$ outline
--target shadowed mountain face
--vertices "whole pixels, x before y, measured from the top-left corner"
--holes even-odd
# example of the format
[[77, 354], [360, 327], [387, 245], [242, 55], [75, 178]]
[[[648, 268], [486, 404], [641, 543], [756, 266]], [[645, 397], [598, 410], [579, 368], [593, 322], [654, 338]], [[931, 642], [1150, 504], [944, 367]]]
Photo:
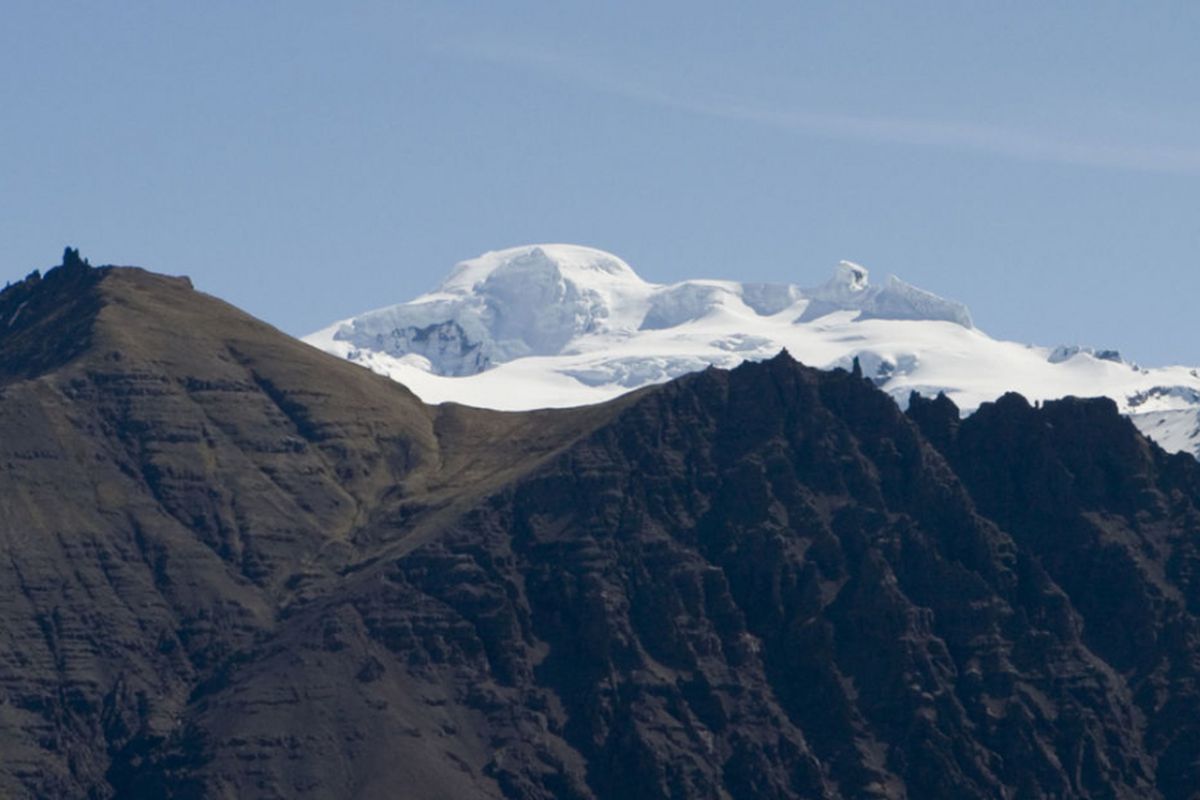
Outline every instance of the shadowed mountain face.
[[304, 345], [177, 280], [135, 270], [70, 264], [0, 293], [0, 794], [6, 797], [723, 798], [1189, 798], [1200, 783], [1200, 511], [1200, 468], [1190, 456], [1169, 457], [1143, 439], [1109, 402], [1068, 400], [1035, 408], [1010, 395], [962, 421], [950, 401], [913, 399], [908, 415], [857, 375], [806, 369], [785, 356], [728, 372], [711, 370], [598, 407], [516, 414], [425, 406], [399, 385]]

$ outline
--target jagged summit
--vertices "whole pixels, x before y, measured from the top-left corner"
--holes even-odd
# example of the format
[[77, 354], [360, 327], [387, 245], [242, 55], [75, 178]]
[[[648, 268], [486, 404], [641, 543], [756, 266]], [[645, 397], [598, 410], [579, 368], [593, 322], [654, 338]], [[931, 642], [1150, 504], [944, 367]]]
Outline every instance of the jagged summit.
[[89, 262], [86, 258], [82, 258], [78, 249], [69, 246], [64, 249], [61, 265], [65, 268], [72, 269], [86, 268], [91, 266]]
[[852, 294], [864, 291], [869, 286], [869, 272], [866, 268], [851, 261], [841, 260], [836, 268], [834, 276], [825, 285], [825, 290], [831, 294], [835, 293]]
[[949, 321], [967, 328], [974, 327], [969, 311], [963, 304], [942, 298], [932, 293], [916, 288], [894, 276], [889, 276], [882, 286], [871, 285], [867, 268], [848, 261], [841, 261], [829, 281], [804, 293], [813, 298], [798, 321], [809, 322], [838, 311], [859, 311], [859, 319], [896, 319]]
[[110, 268], [92, 268], [86, 259], [80, 257], [78, 250], [68, 247], [64, 252], [61, 264], [45, 271], [33, 270], [24, 280], [0, 290], [0, 383], [13, 379], [34, 377], [71, 360], [90, 345], [92, 336], [93, 322], [103, 303], [95, 287]]

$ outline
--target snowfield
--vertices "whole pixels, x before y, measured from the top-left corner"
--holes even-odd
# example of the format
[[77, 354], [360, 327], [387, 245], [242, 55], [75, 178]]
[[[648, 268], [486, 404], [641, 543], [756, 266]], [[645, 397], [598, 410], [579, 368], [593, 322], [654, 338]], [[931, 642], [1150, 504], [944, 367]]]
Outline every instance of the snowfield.
[[795, 359], [820, 368], [848, 367], [857, 356], [866, 376], [904, 405], [913, 390], [930, 396], [944, 391], [966, 414], [1007, 391], [1018, 391], [1032, 401], [1068, 396], [1109, 396], [1147, 434], [1166, 449], [1200, 454], [1200, 372], [1184, 367], [1144, 369], [1121, 360], [1118, 353], [1076, 346], [1040, 347], [993, 339], [974, 326], [966, 307], [890, 277], [880, 285], [872, 284], [865, 267], [842, 261], [829, 281], [817, 287], [698, 279], [665, 286], [644, 281], [622, 259], [598, 249], [547, 243], [491, 252], [459, 264], [433, 293], [338, 322], [304, 338], [308, 343], [399, 381], [429, 403], [454, 402], [509, 411], [590, 404], [713, 365], [728, 369], [743, 361], [768, 359], [785, 347]]

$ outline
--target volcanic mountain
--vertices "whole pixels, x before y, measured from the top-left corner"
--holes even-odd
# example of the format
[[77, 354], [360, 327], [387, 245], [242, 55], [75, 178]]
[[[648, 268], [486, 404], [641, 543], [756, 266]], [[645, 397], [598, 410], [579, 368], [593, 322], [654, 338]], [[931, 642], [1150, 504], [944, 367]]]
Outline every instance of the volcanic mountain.
[[667, 286], [646, 282], [617, 256], [587, 247], [545, 244], [491, 252], [459, 264], [438, 288], [414, 300], [359, 315], [306, 337], [310, 343], [400, 381], [428, 402], [450, 401], [511, 410], [590, 404], [710, 366], [731, 368], [745, 360], [762, 361], [786, 348], [802, 361], [822, 368], [849, 367], [857, 357], [866, 375], [903, 405], [914, 390], [929, 398], [945, 392], [965, 413], [1009, 391], [1019, 391], [1033, 402], [1070, 396], [1108, 396], [1164, 449], [1200, 454], [1200, 372], [1182, 366], [1148, 369], [1123, 361], [1117, 351], [1076, 346], [1038, 347], [993, 339], [974, 326], [967, 308], [891, 277], [876, 286], [863, 266], [843, 261], [828, 281], [815, 287], [695, 279]]
[[63, 265], [0, 292], [0, 604], [0, 794], [6, 797], [721, 798], [1188, 798], [1200, 782], [1200, 463], [1148, 442], [1108, 399], [1030, 403], [1008, 394], [964, 419], [949, 398], [913, 398], [906, 413], [859, 371], [807, 369], [785, 354], [728, 371], [712, 368], [585, 408], [516, 413], [424, 404], [401, 385], [292, 339], [177, 279], [129, 268], [91, 267], [70, 251]]

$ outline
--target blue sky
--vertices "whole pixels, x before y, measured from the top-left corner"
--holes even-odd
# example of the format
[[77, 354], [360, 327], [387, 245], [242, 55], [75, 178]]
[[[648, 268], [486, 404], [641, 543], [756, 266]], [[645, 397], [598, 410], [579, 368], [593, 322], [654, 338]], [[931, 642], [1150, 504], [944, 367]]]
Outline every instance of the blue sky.
[[568, 241], [610, 249], [652, 281], [715, 277], [819, 283], [843, 257], [969, 304], [978, 325], [993, 335], [1046, 344], [1072, 342], [1117, 348], [1146, 364], [1200, 363], [1195, 320], [1200, 283], [1200, 5], [1182, 3], [487, 3], [131, 2], [115, 4], [9, 1], [0, 38], [0, 281], [55, 263], [64, 244], [75, 244], [95, 263], [124, 263], [190, 275], [197, 284], [294, 334], [428, 290], [459, 260], [492, 249], [536, 241]]

